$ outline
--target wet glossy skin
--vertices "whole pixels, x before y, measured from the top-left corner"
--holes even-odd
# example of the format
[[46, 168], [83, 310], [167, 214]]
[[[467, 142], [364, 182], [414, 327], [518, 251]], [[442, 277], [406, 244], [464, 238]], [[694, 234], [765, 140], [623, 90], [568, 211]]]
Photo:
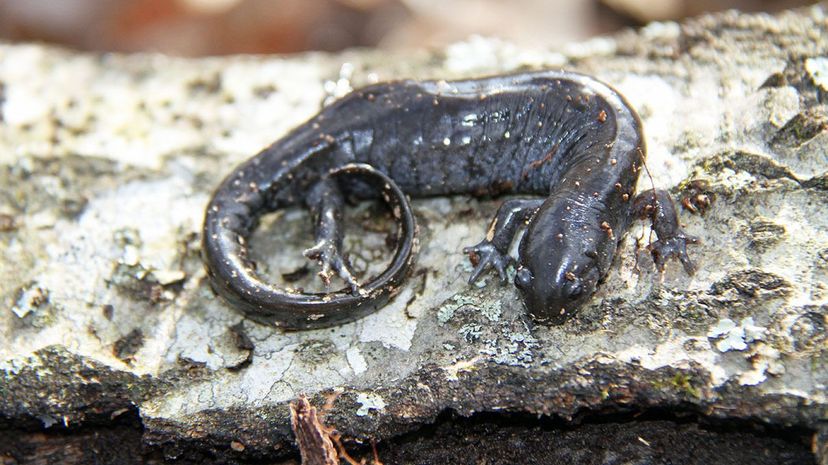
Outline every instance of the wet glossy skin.
[[[574, 73], [546, 71], [463, 81], [395, 82], [375, 85], [349, 94], [233, 171], [217, 189], [205, 215], [203, 253], [214, 290], [255, 319], [279, 326], [298, 329], [328, 326], [356, 319], [385, 304], [398, 291], [415, 258], [416, 244], [414, 219], [404, 193], [409, 196], [525, 194], [545, 196], [545, 200], [505, 202], [483, 242], [467, 250], [477, 262], [473, 280], [490, 265], [504, 276], [508, 246], [522, 221], [529, 225], [520, 246], [516, 282], [528, 311], [538, 323], [561, 323], [591, 296], [599, 279], [606, 275], [620, 237], [643, 206], [634, 207], [633, 196], [645, 152], [640, 120], [624, 99], [610, 87], [590, 77]], [[351, 288], [323, 294], [302, 294], [279, 289], [260, 281], [247, 257], [246, 241], [263, 213], [304, 201], [316, 218], [318, 244], [305, 254], [323, 264], [323, 279], [337, 273]], [[357, 283], [341, 255], [341, 195], [375, 196], [380, 190], [401, 223], [396, 256], [384, 274], [365, 283]], [[681, 232], [677, 225], [663, 231], [672, 237]], [[653, 200], [670, 201], [665, 195], [652, 195]]]

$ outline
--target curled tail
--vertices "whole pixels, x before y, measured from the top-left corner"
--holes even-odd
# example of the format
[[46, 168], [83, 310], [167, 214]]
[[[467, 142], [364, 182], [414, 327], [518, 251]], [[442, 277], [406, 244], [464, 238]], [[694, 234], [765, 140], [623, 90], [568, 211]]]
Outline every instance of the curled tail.
[[[330, 171], [320, 182], [330, 182], [333, 178], [344, 175], [359, 175], [379, 190], [399, 225], [397, 229], [397, 247], [391, 263], [380, 275], [360, 285], [350, 281], [351, 288], [325, 293], [303, 293], [278, 288], [263, 282], [254, 270], [254, 265], [247, 257], [246, 237], [251, 233], [263, 202], [244, 202], [237, 197], [232, 200], [219, 189], [214, 196], [205, 218], [203, 237], [203, 258], [214, 290], [253, 320], [288, 329], [309, 329], [326, 327], [356, 320], [376, 310], [386, 304], [390, 298], [397, 294], [413, 263], [417, 253], [416, 222], [408, 199], [396, 183], [383, 173], [366, 164], [349, 164]], [[312, 252], [310, 258], [320, 258]], [[317, 237], [321, 233], [317, 223]]]

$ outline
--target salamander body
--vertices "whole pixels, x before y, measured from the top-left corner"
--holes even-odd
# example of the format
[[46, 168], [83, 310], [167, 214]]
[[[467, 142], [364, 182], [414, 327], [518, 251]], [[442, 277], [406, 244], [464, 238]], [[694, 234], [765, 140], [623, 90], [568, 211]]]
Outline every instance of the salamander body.
[[[354, 320], [384, 305], [399, 289], [416, 256], [416, 223], [406, 196], [526, 194], [543, 198], [511, 198], [502, 204], [483, 241], [465, 250], [476, 265], [471, 282], [491, 265], [505, 280], [509, 245], [522, 224], [527, 230], [520, 244], [515, 283], [530, 315], [539, 323], [561, 323], [587, 301], [608, 271], [621, 236], [635, 217], [648, 217], [657, 223], [658, 241], [649, 246], [660, 267], [668, 257], [677, 257], [692, 272], [684, 245], [694, 241], [679, 228], [670, 198], [664, 191], [650, 190], [635, 198], [636, 184], [646, 154], [640, 119], [623, 97], [611, 87], [589, 76], [567, 72], [543, 71], [460, 81], [399, 81], [369, 86], [343, 97], [234, 170], [217, 188], [204, 216], [203, 255], [214, 290], [254, 319], [286, 328], [299, 329], [328, 326]], [[246, 241], [263, 213], [292, 205], [307, 205], [316, 223], [316, 245], [304, 253], [322, 265], [321, 275], [327, 282], [335, 273], [349, 285], [341, 290], [317, 294], [286, 291], [262, 282], [247, 255]], [[400, 224], [395, 256], [386, 271], [365, 283], [358, 283], [342, 253], [342, 213], [345, 196], [370, 197], [380, 192]]]

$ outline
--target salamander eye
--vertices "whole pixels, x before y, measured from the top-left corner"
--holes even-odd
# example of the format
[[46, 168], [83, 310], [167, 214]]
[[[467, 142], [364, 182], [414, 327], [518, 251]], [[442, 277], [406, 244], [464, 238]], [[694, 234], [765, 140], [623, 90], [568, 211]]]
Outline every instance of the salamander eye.
[[598, 257], [598, 255], [596, 251], [592, 250], [588, 250], [583, 253], [586, 255], [586, 256], [593, 259], [597, 259]]
[[583, 286], [580, 282], [576, 282], [569, 286], [567, 290], [567, 297], [571, 300], [575, 300], [579, 298], [583, 293]]
[[526, 289], [530, 286], [533, 279], [533, 276], [530, 270], [522, 266], [519, 266], [516, 271], [515, 277], [514, 281], [516, 286], [520, 289]]

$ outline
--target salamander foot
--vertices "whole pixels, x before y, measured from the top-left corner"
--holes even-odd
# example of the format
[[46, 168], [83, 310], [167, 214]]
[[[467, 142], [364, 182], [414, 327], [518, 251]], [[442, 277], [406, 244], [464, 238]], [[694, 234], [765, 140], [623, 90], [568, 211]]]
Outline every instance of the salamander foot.
[[303, 252], [304, 256], [311, 260], [315, 260], [320, 264], [321, 268], [318, 274], [326, 286], [330, 285], [331, 278], [335, 274], [339, 276], [351, 289], [354, 294], [359, 292], [360, 286], [354, 274], [347, 261], [342, 255], [337, 247], [330, 241], [324, 240], [320, 240], [317, 244]]
[[696, 268], [690, 259], [685, 248], [689, 244], [698, 244], [700, 239], [680, 233], [675, 236], [664, 239], [660, 239], [648, 245], [647, 249], [650, 253], [659, 271], [664, 271], [666, 262], [672, 258], [678, 259], [682, 264], [686, 273], [691, 276], [695, 273]]
[[506, 268], [514, 261], [512, 257], [507, 254], [501, 253], [489, 240], [484, 240], [476, 245], [463, 248], [464, 253], [468, 254], [472, 263], [475, 267], [468, 282], [472, 285], [486, 269], [490, 265], [494, 267], [502, 281], [506, 281], [507, 277], [506, 272]]

